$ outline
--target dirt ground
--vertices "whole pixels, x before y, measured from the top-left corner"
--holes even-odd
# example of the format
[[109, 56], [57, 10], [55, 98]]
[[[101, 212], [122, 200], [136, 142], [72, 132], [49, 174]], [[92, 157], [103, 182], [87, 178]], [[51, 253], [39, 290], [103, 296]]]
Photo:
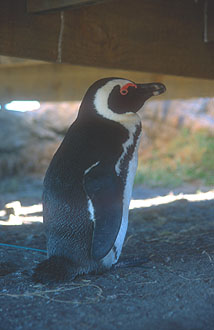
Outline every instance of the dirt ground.
[[[146, 262], [139, 267], [114, 269], [101, 276], [95, 276], [89, 275], [78, 278], [75, 281], [58, 285], [36, 285], [31, 280], [31, 270], [37, 263], [45, 258], [45, 254], [36, 251], [0, 246], [0, 328], [9, 330], [34, 329], [38, 330], [49, 329], [59, 330], [98, 329], [136, 329], [151, 330], [186, 329], [203, 330], [214, 329], [214, 200], [192, 202], [183, 199], [162, 205], [134, 209], [130, 211], [129, 226], [123, 251], [121, 258], [143, 257]], [[22, 216], [22, 225], [12, 225], [6, 222], [8, 215], [2, 214], [0, 235], [0, 242], [41, 249], [45, 249], [45, 237], [43, 231], [42, 223], [35, 220], [41, 218], [41, 211], [35, 211]], [[16, 191], [6, 192], [1, 189], [0, 200], [0, 211], [4, 208], [5, 203], [17, 200], [24, 206], [30, 206], [41, 202], [41, 182], [36, 180], [32, 181], [25, 181], [16, 186]], [[160, 194], [165, 194], [167, 190], [157, 190], [141, 187], [134, 190], [134, 198], [146, 198]], [[15, 219], [20, 217], [12, 215], [11, 219]]]

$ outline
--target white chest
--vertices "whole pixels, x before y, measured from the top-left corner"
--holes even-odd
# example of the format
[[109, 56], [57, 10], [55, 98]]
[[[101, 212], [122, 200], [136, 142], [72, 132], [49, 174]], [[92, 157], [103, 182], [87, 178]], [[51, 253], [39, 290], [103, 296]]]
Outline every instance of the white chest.
[[129, 148], [133, 146], [134, 150], [132, 156], [128, 164], [126, 181], [123, 193], [123, 209], [121, 226], [116, 239], [113, 247], [103, 260], [103, 262], [106, 267], [110, 267], [117, 262], [121, 253], [128, 225], [129, 204], [131, 199], [134, 180], [137, 168], [138, 158], [138, 151], [141, 134], [138, 136], [137, 141], [134, 141], [134, 136], [135, 132], [133, 132], [127, 141], [123, 144], [123, 152], [120, 158], [117, 163], [115, 169], [118, 176], [122, 172], [121, 165], [124, 157], [126, 157]]

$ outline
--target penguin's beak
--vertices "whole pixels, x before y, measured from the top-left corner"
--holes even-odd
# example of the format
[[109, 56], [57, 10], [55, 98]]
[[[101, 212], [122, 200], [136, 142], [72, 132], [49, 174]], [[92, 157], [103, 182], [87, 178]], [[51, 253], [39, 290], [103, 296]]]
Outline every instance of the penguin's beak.
[[147, 83], [145, 84], [137, 84], [137, 92], [139, 92], [139, 94], [144, 95], [145, 99], [145, 100], [151, 97], [152, 96], [156, 96], [161, 94], [165, 92], [166, 90], [166, 88], [164, 84], [160, 83]]

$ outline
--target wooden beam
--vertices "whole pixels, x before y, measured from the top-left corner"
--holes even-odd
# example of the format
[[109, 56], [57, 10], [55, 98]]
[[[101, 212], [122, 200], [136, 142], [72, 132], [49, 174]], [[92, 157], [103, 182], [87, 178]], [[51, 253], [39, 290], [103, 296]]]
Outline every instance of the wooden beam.
[[181, 0], [115, 0], [95, 6], [83, 7], [79, 9], [50, 13], [43, 15], [29, 15], [26, 10], [26, 0], [9, 0], [0, 2], [0, 54], [5, 55], [51, 61], [56, 61], [78, 65], [82, 65], [160, 73], [214, 79], [214, 43], [203, 43], [203, 30], [204, 8], [201, 2]]
[[96, 4], [107, 0], [27, 0], [27, 9], [29, 13], [38, 13], [55, 10], [60, 10], [65, 9], [70, 7], [73, 8], [81, 7], [82, 6]]
[[214, 42], [214, 4], [213, 0], [206, 0], [204, 4], [204, 38], [205, 42]]
[[32, 65], [32, 64], [37, 65], [43, 63], [47, 63], [45, 62], [36, 60], [32, 60], [20, 58], [15, 57], [1, 56], [0, 54], [0, 70], [2, 66], [6, 66], [10, 67], [12, 66], [16, 66], [21, 65], [19, 66]]
[[49, 101], [54, 102], [73, 101], [77, 101], [81, 100], [89, 86], [95, 81], [101, 78], [115, 76], [130, 79], [136, 82], [148, 82], [159, 81], [164, 83], [167, 87], [167, 92], [158, 97], [158, 99], [171, 99], [180, 98], [180, 99], [196, 97], [213, 97], [214, 85], [214, 80], [197, 79], [147, 73], [136, 71], [115, 70], [103, 68], [99, 68], [62, 64], [43, 64], [37, 65], [34, 64], [30, 65], [8, 66], [0, 65], [0, 99], [2, 103], [7, 103], [13, 100], [31, 100], [35, 99], [45, 102]]

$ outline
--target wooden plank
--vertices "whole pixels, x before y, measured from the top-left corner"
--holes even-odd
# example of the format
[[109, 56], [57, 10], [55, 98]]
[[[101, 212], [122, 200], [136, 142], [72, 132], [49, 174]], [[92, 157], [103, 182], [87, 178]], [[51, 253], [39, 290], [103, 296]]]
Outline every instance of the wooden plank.
[[77, 101], [81, 100], [89, 86], [95, 81], [101, 78], [114, 76], [131, 79], [136, 82], [146, 82], [159, 81], [163, 83], [167, 86], [167, 92], [158, 97], [158, 99], [167, 99], [201, 97], [213, 97], [214, 85], [214, 80], [198, 79], [152, 74], [136, 71], [117, 70], [69, 65], [63, 64], [42, 64], [38, 65], [32, 64], [33, 65], [13, 66], [12, 67], [0, 65], [0, 99], [2, 103], [7, 103], [13, 100], [32, 100], [34, 99], [46, 102], [49, 101]]
[[99, 3], [108, 0], [27, 0], [27, 9], [29, 13], [38, 13], [55, 10], [60, 10], [65, 9], [71, 7], [71, 8], [75, 7], [76, 8], [85, 5], [90, 5]]
[[25, 0], [9, 0], [0, 2], [0, 54], [5, 55], [51, 61], [60, 61], [77, 65], [84, 65], [119, 69], [134, 70], [214, 79], [214, 43], [203, 43], [203, 5], [199, 2], [178, 0], [116, 0], [94, 6], [60, 12], [49, 13], [45, 15], [29, 15], [26, 11]]
[[9, 66], [7, 67], [22, 65], [20, 66], [31, 65], [33, 64], [36, 65], [43, 63], [47, 63], [41, 61], [35, 60], [24, 59], [15, 57], [1, 56], [0, 54], [0, 71], [2, 66]]
[[205, 35], [205, 41], [208, 42], [214, 42], [214, 4], [213, 0], [206, 0], [205, 5], [205, 25], [204, 29]]

